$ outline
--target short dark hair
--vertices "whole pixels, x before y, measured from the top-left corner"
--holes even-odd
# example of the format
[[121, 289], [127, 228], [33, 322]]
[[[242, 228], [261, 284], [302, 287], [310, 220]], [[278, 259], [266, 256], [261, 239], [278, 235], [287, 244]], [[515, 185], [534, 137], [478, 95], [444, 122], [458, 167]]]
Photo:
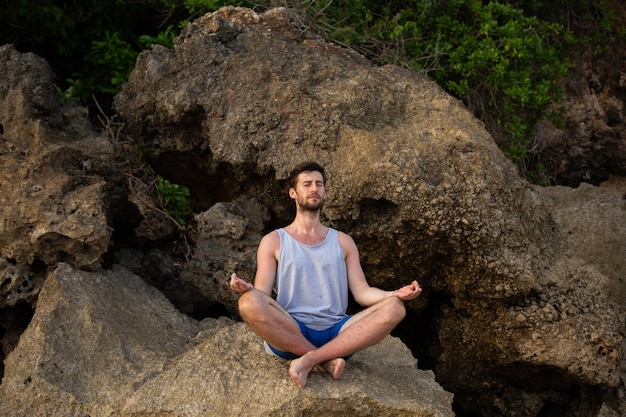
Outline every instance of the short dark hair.
[[290, 173], [288, 179], [289, 187], [295, 189], [297, 185], [298, 177], [301, 173], [308, 172], [316, 171], [321, 173], [323, 180], [324, 186], [326, 183], [326, 174], [324, 169], [321, 165], [316, 162], [312, 161], [307, 161], [297, 165]]

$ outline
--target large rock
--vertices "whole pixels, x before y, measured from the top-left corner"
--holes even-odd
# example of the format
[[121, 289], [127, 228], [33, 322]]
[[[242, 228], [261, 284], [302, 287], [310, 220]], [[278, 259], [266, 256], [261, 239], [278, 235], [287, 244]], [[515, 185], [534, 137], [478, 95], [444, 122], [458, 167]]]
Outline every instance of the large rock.
[[111, 235], [111, 221], [109, 213], [123, 194], [120, 189], [121, 177], [114, 164], [114, 149], [110, 141], [92, 132], [85, 108], [62, 102], [53, 84], [54, 76], [47, 62], [32, 54], [21, 54], [9, 45], [0, 47], [0, 185], [0, 288], [0, 308], [14, 305], [21, 300], [33, 302], [41, 285], [43, 272], [46, 266], [64, 262], [86, 269], [98, 267], [103, 254], [107, 252]]
[[234, 200], [241, 195], [253, 197], [268, 208], [271, 220], [264, 222], [266, 227], [283, 224], [291, 219], [292, 203], [286, 194], [285, 179], [289, 168], [302, 159], [317, 159], [329, 169], [329, 200], [325, 213], [331, 224], [350, 232], [363, 247], [363, 260], [374, 284], [404, 285], [407, 275], [420, 277], [434, 289], [453, 288], [460, 302], [476, 296], [503, 299], [527, 294], [552, 257], [562, 252], [563, 240], [535, 192], [520, 178], [481, 125], [463, 106], [433, 83], [396, 67], [376, 67], [345, 50], [306, 38], [289, 26], [284, 12], [277, 8], [260, 15], [245, 9], [226, 8], [196, 21], [178, 38], [174, 51], [159, 47], [141, 55], [127, 85], [116, 98], [115, 105], [133, 138], [139, 141], [147, 157], [160, 172], [169, 172], [173, 179], [188, 186], [201, 207]]
[[577, 188], [555, 186], [537, 189], [545, 198], [546, 203], [552, 212], [561, 232], [567, 241], [569, 250], [576, 256], [593, 266], [610, 280], [610, 292], [615, 301], [626, 308], [626, 266], [624, 262], [626, 254], [626, 177], [613, 177], [598, 187], [583, 183]]
[[[538, 188], [543, 195], [568, 243], [568, 249], [594, 269], [603, 273], [607, 278], [611, 296], [622, 308], [626, 308], [626, 267], [624, 263], [626, 254], [626, 178], [614, 176], [598, 187], [582, 183], [578, 188], [560, 187]], [[622, 359], [620, 384], [606, 396], [607, 400], [598, 416], [603, 417], [618, 417], [626, 414], [626, 339], [622, 344]]]
[[222, 305], [232, 311], [237, 311], [238, 295], [230, 289], [230, 275], [236, 271], [244, 277], [252, 277], [256, 269], [256, 249], [262, 237], [264, 222], [268, 220], [267, 209], [254, 199], [243, 197], [230, 203], [218, 203], [206, 211], [196, 216], [198, 241], [194, 251], [194, 256], [185, 264], [181, 273], [180, 280], [205, 295], [213, 304]]
[[[514, 415], [594, 415], [600, 407], [603, 389], [619, 384], [623, 311], [610, 300], [606, 278], [566, 252], [566, 243], [539, 193], [519, 177], [513, 165], [504, 157], [480, 123], [458, 102], [429, 80], [394, 66], [376, 67], [351, 52], [314, 39], [290, 26], [288, 10], [275, 8], [261, 15], [246, 9], [224, 8], [191, 24], [175, 42], [173, 51], [159, 46], [141, 54], [127, 85], [115, 99], [115, 108], [156, 169], [190, 188], [198, 207], [207, 210], [218, 202], [226, 203], [205, 216], [209, 219], [234, 219], [239, 234], [215, 234], [215, 224], [206, 229], [211, 242], [233, 240], [216, 257], [211, 245], [198, 245], [189, 271], [181, 273], [208, 297], [221, 297], [217, 289], [232, 270], [241, 268], [249, 280], [258, 227], [250, 228], [232, 202], [238, 199], [253, 200], [268, 208], [269, 220], [263, 220], [265, 232], [292, 220], [292, 203], [286, 196], [286, 174], [297, 161], [316, 159], [328, 168], [328, 202], [324, 211], [328, 224], [352, 234], [360, 248], [364, 268], [372, 284], [391, 289], [418, 277], [426, 293], [408, 306], [416, 320], [406, 332], [447, 389], [460, 393], [456, 398], [458, 410], [489, 416]], [[210, 265], [204, 275], [196, 265]], [[227, 255], [247, 250], [228, 261]]]
[[44, 416], [104, 416], [133, 417], [162, 415], [175, 416], [300, 416], [304, 415], [345, 416], [453, 416], [451, 409], [452, 395], [446, 392], [436, 383], [432, 372], [418, 370], [415, 359], [399, 340], [390, 337], [377, 346], [355, 355], [348, 363], [344, 379], [336, 381], [320, 372], [313, 372], [306, 389], [299, 389], [287, 374], [287, 362], [266, 354], [259, 339], [243, 324], [226, 319], [208, 319], [200, 323], [179, 312], [155, 289], [136, 276], [117, 265], [110, 271], [90, 272], [76, 270], [65, 264], [60, 264], [45, 280], [35, 315], [15, 350], [7, 357], [5, 374], [0, 390], [0, 414], [7, 417], [31, 415]]

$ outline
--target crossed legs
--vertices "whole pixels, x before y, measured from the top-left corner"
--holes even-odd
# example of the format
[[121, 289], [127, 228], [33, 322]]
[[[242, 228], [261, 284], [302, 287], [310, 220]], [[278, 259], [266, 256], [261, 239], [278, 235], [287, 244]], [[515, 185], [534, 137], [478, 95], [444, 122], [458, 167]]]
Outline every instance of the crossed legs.
[[291, 352], [301, 357], [291, 361], [289, 374], [300, 387], [306, 386], [308, 374], [316, 365], [320, 365], [337, 380], [342, 376], [345, 364], [344, 357], [377, 343], [384, 339], [405, 316], [405, 308], [403, 303], [398, 297], [390, 297], [356, 314], [345, 323], [337, 337], [318, 349], [301, 334], [298, 324], [275, 300], [259, 291], [253, 289], [243, 293], [239, 301], [239, 310], [243, 319], [253, 331], [268, 343], [279, 350]]

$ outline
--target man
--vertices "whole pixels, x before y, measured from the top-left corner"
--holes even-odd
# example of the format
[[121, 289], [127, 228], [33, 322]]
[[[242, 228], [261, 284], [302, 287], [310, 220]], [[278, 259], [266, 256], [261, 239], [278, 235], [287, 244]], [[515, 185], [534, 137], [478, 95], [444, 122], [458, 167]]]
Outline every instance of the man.
[[[405, 316], [405, 307], [402, 301], [416, 298], [422, 290], [416, 281], [394, 291], [385, 291], [368, 285], [360, 263], [358, 250], [351, 236], [320, 224], [320, 215], [326, 196], [325, 188], [326, 176], [323, 167], [314, 162], [306, 162], [297, 166], [289, 176], [289, 195], [296, 203], [296, 216], [292, 223], [284, 228], [273, 231], [263, 237], [257, 250], [257, 271], [253, 285], [232, 274], [230, 287], [240, 294], [239, 310], [243, 319], [255, 333], [263, 339], [268, 353], [292, 360], [289, 369], [290, 376], [301, 387], [305, 387], [309, 372], [319, 364], [337, 380], [343, 375], [346, 358], [358, 351], [382, 341]], [[367, 308], [351, 316], [346, 314], [348, 303], [348, 289], [359, 304]], [[272, 298], [272, 290], [276, 290], [276, 299]]]

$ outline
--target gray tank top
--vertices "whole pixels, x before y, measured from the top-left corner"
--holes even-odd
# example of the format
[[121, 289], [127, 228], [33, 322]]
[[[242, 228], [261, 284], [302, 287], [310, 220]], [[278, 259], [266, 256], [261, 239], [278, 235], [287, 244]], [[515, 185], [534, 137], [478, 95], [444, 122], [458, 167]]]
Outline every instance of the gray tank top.
[[324, 241], [316, 245], [307, 245], [299, 242], [282, 228], [277, 230], [280, 237], [280, 248], [275, 288], [277, 295], [276, 301], [295, 318], [314, 330], [324, 330], [332, 326], [345, 317], [348, 304], [348, 288], [347, 273], [344, 254], [339, 242], [338, 233], [335, 229], [330, 228]]

